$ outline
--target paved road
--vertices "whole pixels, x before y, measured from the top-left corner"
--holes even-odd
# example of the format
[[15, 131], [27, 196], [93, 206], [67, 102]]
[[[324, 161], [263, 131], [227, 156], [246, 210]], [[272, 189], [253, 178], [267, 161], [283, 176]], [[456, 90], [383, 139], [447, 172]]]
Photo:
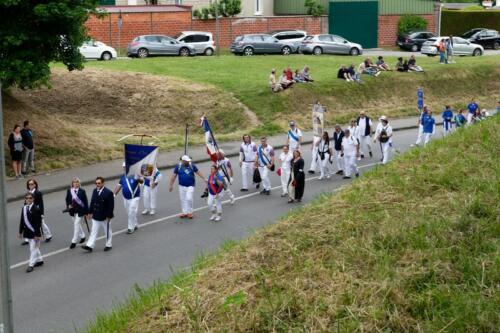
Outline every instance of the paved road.
[[[412, 54], [418, 57], [428, 57], [420, 52], [413, 52], [398, 50], [393, 50], [373, 49], [364, 50], [363, 55], [368, 56], [374, 57], [379, 56], [390, 57], [401, 57], [408, 58]], [[496, 50], [486, 49], [483, 56], [496, 56], [500, 55], [500, 50]], [[459, 61], [456, 58], [460, 59], [460, 57], [455, 57], [455, 61]], [[438, 59], [438, 57], [435, 58]]]
[[[280, 198], [279, 179], [275, 174], [272, 178], [273, 190], [271, 196], [261, 196], [254, 190], [245, 195], [240, 194], [240, 172], [237, 166], [233, 188], [238, 197], [234, 207], [226, 203], [223, 208], [223, 220], [218, 223], [208, 221], [210, 216], [204, 200], [199, 198], [203, 187], [199, 182], [195, 192], [195, 219], [187, 222], [176, 217], [179, 210], [178, 192], [168, 193], [165, 179], [160, 187], [159, 206], [155, 217], [140, 217], [141, 228], [133, 235], [125, 235], [126, 221], [121, 197], [117, 197], [115, 215], [112, 224], [114, 231], [112, 252], [103, 252], [104, 243], [102, 239], [98, 241], [94, 253], [88, 254], [78, 247], [72, 250], [67, 249], [71, 238], [72, 226], [67, 216], [59, 212], [63, 207], [64, 192], [56, 192], [45, 195], [46, 220], [55, 235], [53, 241], [42, 246], [46, 264], [29, 274], [25, 273], [28, 250], [15, 236], [20, 214], [20, 201], [8, 204], [9, 234], [9, 245], [12, 268], [12, 286], [14, 305], [15, 332], [74, 332], [74, 328], [82, 328], [93, 318], [97, 309], [108, 310], [115, 303], [124, 300], [135, 283], [146, 286], [158, 280], [167, 279], [174, 271], [189, 266], [197, 255], [214, 251], [226, 240], [238, 240], [251, 235], [254, 230], [271, 223], [298, 205], [286, 203], [286, 198]], [[304, 202], [308, 202], [316, 195], [334, 190], [349, 183], [336, 175], [329, 180], [318, 181], [316, 176], [307, 179]], [[417, 130], [406, 130], [395, 133], [396, 147], [403, 152], [415, 138]], [[374, 159], [364, 159], [361, 164], [363, 173], [376, 164], [380, 157], [379, 149], [375, 149]], [[202, 163], [198, 166], [206, 175], [209, 163]], [[110, 182], [107, 186], [113, 188], [116, 182]], [[310, 156], [305, 156], [307, 164]]]

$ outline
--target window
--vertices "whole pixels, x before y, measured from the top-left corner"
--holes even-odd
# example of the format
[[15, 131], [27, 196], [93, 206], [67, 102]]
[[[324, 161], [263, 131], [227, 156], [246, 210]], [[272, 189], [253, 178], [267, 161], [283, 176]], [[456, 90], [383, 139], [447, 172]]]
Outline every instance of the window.
[[254, 15], [262, 15], [262, 0], [254, 0], [255, 2], [255, 11]]
[[146, 36], [145, 39], [148, 42], [154, 43], [158, 43], [159, 42], [159, 38], [156, 36]]
[[324, 42], [330, 42], [332, 40], [330, 35], [321, 35], [317, 38], [321, 41]]
[[210, 40], [209, 36], [205, 35], [193, 35], [192, 38], [193, 38], [192, 42], [199, 42], [197, 43], [204, 42], [208, 42]]
[[194, 37], [196, 36], [191, 35], [189, 36], [187, 36], [181, 39], [181, 41], [186, 42], [184, 43], [189, 43], [194, 42]]

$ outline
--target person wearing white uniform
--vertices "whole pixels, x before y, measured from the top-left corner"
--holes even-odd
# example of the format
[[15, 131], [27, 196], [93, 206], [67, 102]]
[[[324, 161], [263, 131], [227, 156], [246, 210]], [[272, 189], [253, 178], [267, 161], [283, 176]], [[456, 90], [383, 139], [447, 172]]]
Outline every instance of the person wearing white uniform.
[[217, 222], [221, 220], [222, 210], [222, 199], [224, 195], [224, 176], [218, 171], [219, 167], [216, 165], [212, 165], [208, 179], [208, 195], [207, 204], [209, 208], [212, 213], [210, 220]]
[[340, 124], [336, 124], [334, 132], [333, 131], [332, 139], [334, 143], [335, 153], [335, 157], [337, 168], [337, 172], [335, 173], [340, 175], [343, 174], [344, 165], [344, 161], [342, 156], [342, 141], [344, 137], [344, 133], [341, 128]]
[[[88, 199], [85, 190], [81, 188], [81, 184], [79, 178], [73, 178], [71, 186], [67, 191], [65, 200], [66, 204], [67, 210], [72, 219], [73, 227], [73, 236], [69, 249], [75, 249], [77, 241], [80, 244], [85, 242], [85, 234], [82, 227], [82, 222], [86, 217], [88, 213]], [[86, 228], [89, 228], [88, 223]], [[86, 224], [88, 222], [85, 220]]]
[[342, 155], [344, 158], [344, 162], [345, 166], [344, 171], [344, 175], [343, 179], [350, 179], [353, 172], [354, 172], [356, 177], [359, 177], [359, 172], [358, 168], [356, 164], [356, 160], [360, 155], [360, 144], [358, 139], [351, 134], [349, 129], [344, 129], [344, 137], [342, 141]]
[[374, 156], [372, 155], [371, 141], [371, 134], [373, 123], [372, 125], [372, 120], [368, 117], [364, 111], [360, 111], [360, 115], [357, 119], [358, 134], [358, 138], [360, 141], [360, 148], [361, 158], [364, 158], [364, 151], [368, 151], [370, 157]]
[[429, 111], [427, 106], [425, 105], [419, 117], [418, 123], [418, 127], [419, 126], [417, 139], [415, 145], [418, 146], [422, 142], [423, 136], [423, 127], [427, 117]]
[[144, 177], [143, 198], [144, 210], [142, 211], [142, 215], [148, 214], [153, 215], [155, 214], [157, 198], [158, 186], [159, 183], [162, 178], [162, 175], [158, 169], [155, 169], [152, 176]]
[[289, 126], [290, 124], [290, 128], [287, 134], [286, 146], [287, 144], [288, 146], [290, 151], [294, 152], [293, 151], [301, 148], [301, 144], [303, 141], [303, 135], [301, 130], [297, 128], [295, 123], [294, 121], [290, 121]]
[[29, 244], [30, 256], [26, 272], [29, 273], [33, 271], [35, 267], [42, 266], [44, 263], [40, 250], [40, 245], [42, 234], [41, 228], [42, 220], [40, 208], [34, 204], [34, 195], [29, 191], [25, 196], [25, 204], [22, 209], [18, 236], [19, 238], [23, 237], [28, 240]]
[[[138, 209], [140, 201], [140, 183], [142, 180], [137, 179], [133, 176], [121, 175], [119, 182], [116, 186], [114, 193], [115, 197], [120, 191], [122, 192], [124, 205], [128, 218], [128, 227], [127, 234], [131, 234], [138, 229], [138, 223], [137, 219]], [[125, 169], [125, 162], [123, 165]]]
[[393, 132], [392, 128], [389, 124], [386, 116], [382, 116], [376, 130], [373, 142], [379, 141], [382, 153], [382, 164], [386, 164], [388, 162], [389, 154], [389, 149], [392, 144], [392, 138]]
[[[352, 137], [356, 139], [360, 142], [360, 138], [359, 128], [358, 130], [356, 119], [351, 119], [350, 124], [351, 125], [346, 128], [350, 131], [351, 138]], [[359, 160], [362, 158], [359, 156], [356, 158]]]
[[333, 155], [333, 150], [330, 144], [330, 139], [328, 134], [329, 133], [325, 131], [320, 142], [319, 142], [317, 147], [320, 164], [320, 175], [319, 180], [326, 179], [330, 179], [330, 165], [332, 161]]
[[308, 171], [309, 174], [315, 174], [317, 167], [321, 164], [317, 162], [319, 158], [318, 153], [317, 146], [321, 140], [321, 137], [315, 136], [314, 135], [313, 140], [311, 147], [311, 162], [310, 167]]
[[262, 136], [261, 140], [261, 144], [257, 150], [257, 155], [255, 161], [255, 167], [258, 167], [259, 172], [262, 180], [263, 188], [260, 193], [262, 194], [269, 195], [271, 188], [271, 183], [269, 177], [269, 172], [274, 170], [274, 151], [272, 146], [267, 143], [267, 138]]
[[279, 157], [280, 165], [280, 173], [281, 171], [280, 177], [282, 189], [282, 195], [280, 196], [284, 197], [288, 196], [288, 183], [290, 178], [291, 166], [291, 160], [293, 159], [293, 155], [289, 150], [289, 148], [286, 144], [283, 148], [282, 152]]
[[[45, 239], [45, 242], [50, 242], [52, 239], [52, 234], [50, 229], [45, 222], [44, 215], [44, 205], [43, 194], [39, 189], [38, 182], [32, 178], [27, 181], [26, 186], [28, 191], [33, 194], [34, 200], [34, 205], [39, 207], [42, 217], [42, 235]], [[27, 245], [29, 240], [24, 240], [23, 245]]]
[[198, 169], [196, 165], [191, 163], [191, 159], [188, 155], [181, 156], [181, 162], [176, 166], [170, 179], [169, 188], [169, 192], [173, 192], [173, 184], [178, 176], [179, 189], [179, 193], [181, 204], [182, 212], [179, 217], [184, 218], [193, 219], [193, 197], [195, 182], [195, 175], [197, 175], [204, 180], [204, 183], [208, 181]]
[[218, 152], [218, 157], [217, 166], [219, 170], [219, 174], [223, 177], [224, 192], [229, 194], [230, 202], [233, 205], [235, 201], [235, 197], [230, 188], [229, 185], [231, 185], [233, 181], [234, 172], [230, 161], [225, 155], [224, 151], [220, 148]]
[[239, 164], [242, 170], [242, 186], [241, 191], [244, 192], [248, 191], [248, 179], [253, 176], [253, 168], [255, 161], [257, 153], [257, 145], [251, 141], [251, 137], [246, 133], [243, 137], [243, 142], [240, 147]]

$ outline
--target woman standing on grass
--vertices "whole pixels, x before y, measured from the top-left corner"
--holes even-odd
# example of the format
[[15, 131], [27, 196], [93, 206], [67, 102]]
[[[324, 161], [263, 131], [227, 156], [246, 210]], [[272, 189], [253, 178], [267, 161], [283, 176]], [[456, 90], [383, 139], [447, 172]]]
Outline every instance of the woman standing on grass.
[[303, 196], [305, 184], [304, 161], [301, 156], [301, 152], [298, 150], [293, 151], [293, 158], [291, 162], [291, 175], [289, 185], [289, 198], [288, 202], [291, 203], [295, 201], [300, 202]]
[[21, 127], [17, 123], [14, 127], [13, 132], [9, 136], [8, 140], [8, 144], [11, 156], [12, 166], [16, 179], [20, 179], [23, 178], [21, 171], [21, 166], [23, 147], [23, 142], [21, 132]]

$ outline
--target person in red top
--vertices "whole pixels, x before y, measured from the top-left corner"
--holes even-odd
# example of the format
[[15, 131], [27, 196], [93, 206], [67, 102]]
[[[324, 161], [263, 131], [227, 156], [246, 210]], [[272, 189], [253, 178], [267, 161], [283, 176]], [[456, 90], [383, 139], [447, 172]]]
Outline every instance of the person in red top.
[[293, 73], [290, 67], [287, 67], [285, 71], [286, 76], [287, 80], [292, 81], [293, 81]]
[[224, 180], [222, 175], [218, 173], [218, 168], [215, 164], [211, 166], [210, 174], [208, 180], [208, 206], [212, 213], [210, 220], [213, 221], [220, 221], [222, 213], [222, 199], [224, 195]]

